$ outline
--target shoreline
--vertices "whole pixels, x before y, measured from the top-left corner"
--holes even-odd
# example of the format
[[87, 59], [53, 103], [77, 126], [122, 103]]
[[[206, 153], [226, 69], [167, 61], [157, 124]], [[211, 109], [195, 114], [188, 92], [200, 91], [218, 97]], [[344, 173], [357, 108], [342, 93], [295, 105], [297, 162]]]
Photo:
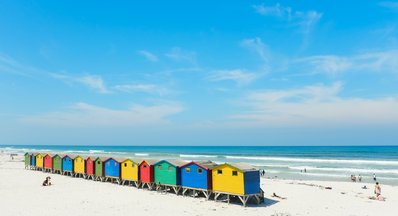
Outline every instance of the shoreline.
[[[221, 202], [207, 201], [203, 198], [195, 198], [171, 194], [166, 194], [107, 183], [98, 182], [36, 171], [25, 170], [21, 155], [17, 156], [13, 162], [8, 155], [0, 154], [0, 194], [2, 194], [0, 209], [8, 215], [88, 215], [97, 214], [101, 215], [128, 214], [165, 215], [217, 215], [221, 214], [238, 215], [328, 215], [395, 215], [398, 209], [394, 203], [398, 203], [398, 186], [382, 185], [382, 195], [386, 197], [386, 202], [367, 199], [373, 195], [373, 184], [361, 184], [348, 182], [307, 181], [274, 179], [261, 178], [261, 187], [265, 192], [265, 202], [259, 206], [251, 205], [245, 208], [238, 204], [229, 204]], [[49, 187], [42, 187], [41, 184], [46, 176], [51, 176], [54, 185]], [[272, 197], [273, 192], [286, 199]], [[365, 185], [370, 189], [364, 190], [360, 188]], [[332, 190], [324, 189], [331, 186]]]

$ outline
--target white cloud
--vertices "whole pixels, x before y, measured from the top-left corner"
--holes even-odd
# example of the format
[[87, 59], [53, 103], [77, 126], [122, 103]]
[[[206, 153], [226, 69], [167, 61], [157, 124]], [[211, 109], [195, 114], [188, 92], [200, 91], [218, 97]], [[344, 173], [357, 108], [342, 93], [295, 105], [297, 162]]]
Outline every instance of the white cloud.
[[277, 3], [277, 4], [273, 6], [257, 5], [253, 5], [253, 7], [257, 13], [262, 14], [260, 15], [270, 16], [287, 17], [291, 17], [292, 9], [289, 7], [284, 7]]
[[241, 125], [270, 126], [268, 127], [281, 126], [285, 127], [296, 126], [327, 126], [346, 125], [356, 126], [361, 125], [394, 124], [398, 124], [398, 99], [389, 97], [373, 99], [361, 98], [343, 98], [338, 95], [342, 89], [342, 85], [339, 81], [329, 86], [321, 85], [312, 85], [296, 89], [284, 90], [276, 90], [256, 91], [249, 94], [242, 102], [248, 108], [247, 112], [236, 114], [229, 117]]
[[120, 85], [117, 85], [113, 87], [115, 89], [119, 91], [131, 93], [138, 92], [146, 93], [151, 94], [157, 94], [161, 96], [164, 95], [168, 94], [171, 92], [167, 88], [152, 84], [124, 84]]
[[90, 75], [88, 76], [84, 76], [77, 79], [77, 81], [78, 81], [87, 86], [101, 93], [108, 93], [110, 92], [107, 88], [104, 82], [100, 76], [96, 76]]
[[175, 61], [186, 61], [192, 63], [196, 63], [196, 53], [192, 51], [187, 51], [183, 50], [179, 47], [173, 47], [169, 52], [165, 54], [165, 56]]
[[381, 72], [398, 73], [398, 50], [388, 50], [390, 51], [378, 52], [366, 52], [350, 56], [325, 55], [315, 56], [311, 56], [303, 58], [298, 59], [293, 62], [294, 66], [302, 67], [306, 70], [309, 70], [313, 73], [324, 73], [334, 75], [341, 73], [350, 71], [355, 72], [359, 71], [362, 72]]
[[77, 103], [65, 111], [52, 112], [44, 114], [24, 117], [19, 120], [25, 123], [38, 125], [37, 124], [56, 126], [90, 127], [94, 127], [129, 126], [138, 127], [150, 125], [156, 125], [168, 123], [167, 117], [174, 115], [183, 111], [182, 106], [176, 103], [167, 103], [149, 106], [139, 105], [134, 105], [127, 109], [123, 110], [113, 109], [91, 105], [86, 103]]
[[142, 56], [146, 58], [149, 61], [153, 62], [157, 62], [159, 60], [157, 56], [154, 54], [148, 51], [144, 50], [140, 50], [138, 53]]
[[28, 66], [24, 65], [7, 55], [0, 53], [0, 72], [18, 75], [21, 76], [32, 78], [37, 78], [38, 75], [41, 76], [45, 73], [44, 71]]
[[262, 41], [260, 38], [256, 37], [256, 38], [249, 39], [245, 39], [241, 41], [241, 46], [242, 46], [253, 51], [258, 54], [263, 61], [268, 62], [269, 58], [269, 52], [267, 47]]
[[50, 73], [50, 76], [56, 79], [62, 80], [63, 81], [67, 83], [79, 83], [85, 85], [85, 86], [94, 90], [100, 93], [110, 93], [110, 90], [108, 89], [101, 76], [95, 75], [74, 76], [73, 76], [62, 74], [54, 73]]
[[303, 35], [304, 39], [304, 46], [308, 42], [309, 36], [313, 30], [315, 26], [321, 18], [323, 14], [314, 10], [304, 11], [296, 11], [289, 7], [284, 7], [278, 3], [273, 6], [257, 5], [253, 5], [254, 10], [258, 13], [264, 16], [275, 16], [285, 20], [292, 24], [294, 26], [298, 26], [300, 31]]
[[258, 78], [258, 76], [254, 73], [244, 72], [244, 71], [240, 69], [237, 69], [233, 70], [226, 70], [216, 71], [206, 79], [213, 81], [223, 81], [228, 80], [236, 82], [236, 84], [240, 86], [249, 84]]

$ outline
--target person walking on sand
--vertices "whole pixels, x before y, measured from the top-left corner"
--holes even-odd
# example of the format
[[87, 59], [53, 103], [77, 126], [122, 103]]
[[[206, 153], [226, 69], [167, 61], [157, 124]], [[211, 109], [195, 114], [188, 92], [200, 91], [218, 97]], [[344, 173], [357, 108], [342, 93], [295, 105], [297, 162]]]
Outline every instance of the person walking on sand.
[[373, 180], [376, 181], [377, 179], [375, 173], [373, 175]]
[[378, 197], [381, 196], [381, 188], [378, 182], [376, 182], [374, 192], [376, 196], [376, 199], [380, 198]]

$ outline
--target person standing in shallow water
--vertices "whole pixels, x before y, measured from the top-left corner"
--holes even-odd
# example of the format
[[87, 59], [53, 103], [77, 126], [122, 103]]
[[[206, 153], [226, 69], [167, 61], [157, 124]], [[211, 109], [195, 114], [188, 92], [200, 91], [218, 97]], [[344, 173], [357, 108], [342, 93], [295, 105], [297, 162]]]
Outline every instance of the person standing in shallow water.
[[375, 173], [373, 175], [373, 180], [376, 181], [377, 179]]

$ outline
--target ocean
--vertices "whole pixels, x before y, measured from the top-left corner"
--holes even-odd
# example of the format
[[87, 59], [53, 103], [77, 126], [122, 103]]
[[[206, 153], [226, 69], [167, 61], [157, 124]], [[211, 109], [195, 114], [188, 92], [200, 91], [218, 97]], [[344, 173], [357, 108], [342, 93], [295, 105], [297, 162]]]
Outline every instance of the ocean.
[[350, 181], [350, 175], [362, 175], [362, 182], [373, 182], [373, 173], [381, 184], [398, 185], [398, 146], [81, 146], [25, 145], [0, 145], [0, 151], [7, 153], [23, 153], [27, 151], [50, 152], [48, 153], [63, 152], [73, 154], [93, 154], [143, 158], [176, 159], [180, 159], [189, 161], [194, 160], [211, 160], [217, 163], [232, 162], [245, 162], [265, 170], [266, 177], [273, 178], [301, 180], [313, 180]]

